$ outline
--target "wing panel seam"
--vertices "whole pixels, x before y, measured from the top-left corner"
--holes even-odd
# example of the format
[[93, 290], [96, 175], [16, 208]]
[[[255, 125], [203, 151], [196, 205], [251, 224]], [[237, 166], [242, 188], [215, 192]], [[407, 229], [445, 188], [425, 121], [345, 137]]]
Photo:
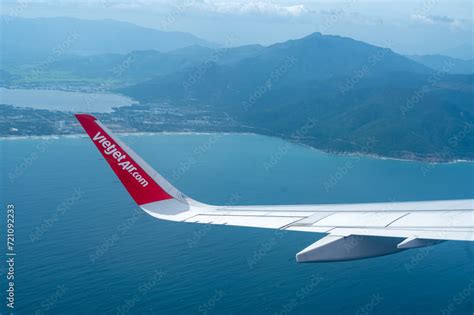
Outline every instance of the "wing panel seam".
[[385, 228], [389, 227], [390, 225], [402, 218], [405, 217], [411, 213], [409, 212], [407, 213], [406, 213], [403, 215], [393, 220], [386, 225], [385, 224]]

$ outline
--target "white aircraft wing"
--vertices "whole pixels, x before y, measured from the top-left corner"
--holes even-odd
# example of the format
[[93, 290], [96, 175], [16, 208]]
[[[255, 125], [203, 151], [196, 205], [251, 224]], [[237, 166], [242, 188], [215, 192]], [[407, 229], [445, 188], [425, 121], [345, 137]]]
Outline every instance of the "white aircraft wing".
[[296, 254], [297, 262], [336, 261], [358, 259], [389, 254], [412, 248], [434, 245], [446, 240], [465, 241], [474, 241], [474, 199], [406, 202], [343, 204], [297, 205], [227, 206], [218, 206], [201, 203], [188, 197], [176, 189], [94, 117], [86, 114], [76, 114], [77, 118], [92, 140], [135, 201], [145, 212], [159, 219], [179, 222], [253, 227], [329, 234]]

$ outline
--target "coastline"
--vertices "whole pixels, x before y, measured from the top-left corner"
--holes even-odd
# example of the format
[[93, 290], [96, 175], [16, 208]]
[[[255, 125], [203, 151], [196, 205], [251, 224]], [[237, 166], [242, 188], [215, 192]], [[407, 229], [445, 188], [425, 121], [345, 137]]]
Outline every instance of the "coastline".
[[[370, 158], [380, 160], [391, 160], [405, 162], [417, 162], [431, 164], [443, 164], [466, 163], [474, 163], [474, 160], [463, 159], [435, 160], [425, 158], [411, 159], [399, 157], [384, 156], [378, 154], [370, 153], [330, 150], [325, 149], [312, 146], [306, 143], [285, 137], [251, 132], [218, 132], [206, 131], [208, 132], [190, 131], [173, 131], [151, 132], [120, 132], [120, 131], [115, 134], [122, 136], [144, 136], [167, 135], [211, 135], [215, 134], [230, 135], [236, 134], [241, 135], [253, 135], [272, 138], [286, 141], [293, 144], [302, 146], [325, 154], [332, 155], [352, 157]], [[78, 133], [76, 134], [63, 134], [41, 135], [17, 136], [0, 136], [0, 143], [3, 141], [28, 140], [70, 139], [83, 138], [87, 138], [87, 135], [82, 133]]]

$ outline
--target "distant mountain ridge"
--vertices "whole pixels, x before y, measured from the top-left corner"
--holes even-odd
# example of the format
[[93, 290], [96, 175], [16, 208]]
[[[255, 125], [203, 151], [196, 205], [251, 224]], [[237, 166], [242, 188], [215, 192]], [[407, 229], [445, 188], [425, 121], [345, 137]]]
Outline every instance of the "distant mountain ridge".
[[73, 54], [86, 55], [116, 53], [125, 54], [135, 50], [156, 50], [164, 52], [186, 47], [192, 45], [197, 45], [209, 47], [216, 47], [217, 45], [206, 41], [188, 33], [180, 32], [167, 32], [143, 27], [130, 23], [112, 20], [88, 20], [66, 17], [44, 18], [17, 18], [2, 19], [1, 23], [2, 35], [2, 42], [1, 57], [3, 63], [22, 62], [34, 62], [51, 55], [62, 55]]
[[411, 59], [435, 70], [441, 71], [454, 74], [470, 74], [474, 73], [474, 59], [465, 60], [437, 54], [438, 55], [414, 55], [406, 56]]
[[[282, 86], [296, 86], [300, 84], [307, 85], [319, 81], [337, 78], [346, 78], [363, 76], [393, 72], [408, 72], [430, 74], [433, 70], [385, 48], [381, 48], [348, 38], [323, 35], [319, 33], [315, 33], [298, 40], [291, 40], [258, 49], [233, 63], [220, 62], [225, 58], [214, 60], [209, 60], [205, 71], [200, 75], [200, 79], [191, 87], [180, 84], [199, 70], [199, 66], [157, 78], [122, 90], [127, 94], [145, 101], [167, 96], [178, 97], [183, 99], [204, 97], [213, 91], [217, 91], [221, 94], [241, 100], [246, 97], [261, 85], [266, 83], [273, 72], [281, 67], [284, 73], [277, 74], [278, 78], [271, 79], [272, 89]], [[339, 89], [343, 90], [349, 88], [358, 82], [347, 82], [341, 79]], [[228, 48], [228, 55], [242, 48]], [[163, 83], [168, 88], [160, 88]]]
[[[105, 54], [86, 56], [68, 55], [53, 61], [47, 66], [47, 71], [52, 72], [63, 73], [75, 78], [113, 80], [123, 81], [121, 85], [125, 83], [131, 84], [148, 80], [154, 78], [199, 66], [207, 67], [213, 64], [231, 64], [237, 62], [242, 59], [255, 55], [261, 51], [263, 47], [259, 45], [252, 45], [233, 48], [211, 48], [194, 45], [167, 52], [161, 52], [154, 50], [145, 50], [135, 51], [125, 54]], [[25, 71], [26, 76], [29, 71]]]
[[474, 44], [472, 43], [465, 43], [440, 52], [441, 55], [445, 55], [454, 58], [467, 60], [472, 59], [474, 59]]

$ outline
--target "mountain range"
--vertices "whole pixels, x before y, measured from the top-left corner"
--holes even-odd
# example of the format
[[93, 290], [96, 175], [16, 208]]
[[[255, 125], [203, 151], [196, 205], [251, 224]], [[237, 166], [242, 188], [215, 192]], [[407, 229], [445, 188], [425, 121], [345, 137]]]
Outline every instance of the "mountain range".
[[106, 54], [86, 56], [65, 56], [56, 60], [48, 64], [47, 70], [50, 72], [62, 73], [72, 77], [87, 79], [119, 80], [122, 84], [142, 82], [153, 78], [210, 63], [227, 64], [235, 62], [246, 57], [254, 55], [264, 47], [257, 45], [251, 45], [232, 48], [226, 48], [216, 49], [195, 45], [185, 47], [167, 52], [160, 52], [156, 50], [145, 50], [135, 51], [125, 54]]
[[470, 42], [471, 43], [466, 43], [447, 49], [443, 50], [440, 54], [454, 58], [467, 60], [472, 59], [474, 59], [474, 43]]
[[411, 59], [415, 61], [425, 65], [433, 69], [444, 72], [455, 74], [470, 74], [474, 73], [474, 59], [461, 59], [437, 54], [435, 55], [415, 55], [407, 56]]
[[[218, 111], [224, 111], [244, 124], [252, 126], [262, 133], [294, 139], [328, 151], [363, 152], [399, 158], [419, 158], [439, 160], [474, 157], [474, 135], [471, 130], [474, 123], [473, 92], [474, 75], [453, 75], [435, 70], [385, 48], [381, 48], [348, 38], [315, 33], [301, 39], [289, 41], [257, 49], [253, 54], [232, 62], [209, 62], [205, 67], [199, 66], [188, 68], [120, 89], [122, 93], [129, 95], [145, 103], [167, 101], [184, 106], [192, 104], [210, 106]], [[311, 117], [314, 125], [309, 131], [304, 128]]]
[[193, 45], [199, 45], [209, 47], [216, 47], [217, 45], [206, 41], [188, 33], [180, 32], [167, 32], [135, 25], [130, 23], [112, 20], [88, 20], [66, 17], [44, 18], [6, 18], [0, 19], [2, 41], [0, 56], [3, 64], [15, 64], [33, 62], [40, 62], [49, 57], [55, 57], [70, 55], [85, 55], [117, 53], [124, 54], [136, 50], [155, 50], [165, 52]]

